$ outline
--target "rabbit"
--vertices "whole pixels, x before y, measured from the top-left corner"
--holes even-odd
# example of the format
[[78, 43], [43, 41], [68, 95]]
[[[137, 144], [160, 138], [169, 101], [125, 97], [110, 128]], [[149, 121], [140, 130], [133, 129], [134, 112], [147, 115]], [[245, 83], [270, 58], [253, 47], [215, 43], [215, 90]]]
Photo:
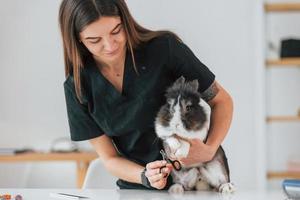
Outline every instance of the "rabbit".
[[[167, 102], [159, 110], [155, 119], [155, 130], [158, 138], [162, 140], [164, 150], [169, 158], [177, 159], [187, 157], [190, 145], [186, 139], [192, 139], [196, 138], [201, 140], [204, 142], [206, 141], [210, 123], [210, 107], [201, 97], [201, 95], [198, 91], [198, 80], [196, 80], [185, 82], [185, 78], [181, 75], [167, 90], [165, 95]], [[231, 193], [235, 191], [235, 186], [230, 182], [229, 169], [225, 153], [222, 147], [220, 146], [212, 160], [205, 163], [199, 163], [189, 166], [183, 166], [180, 171], [172, 170], [171, 174], [174, 183], [169, 189], [169, 193], [181, 194], [189, 190], [216, 190], [222, 193]]]

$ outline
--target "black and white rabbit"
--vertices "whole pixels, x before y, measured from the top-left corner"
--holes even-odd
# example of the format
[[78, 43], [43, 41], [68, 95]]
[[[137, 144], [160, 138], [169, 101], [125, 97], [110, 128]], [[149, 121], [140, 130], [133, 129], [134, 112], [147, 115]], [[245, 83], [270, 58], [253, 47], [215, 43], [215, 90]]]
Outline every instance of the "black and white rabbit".
[[[198, 91], [198, 82], [197, 80], [186, 82], [184, 77], [179, 77], [172, 86], [167, 89], [166, 95], [167, 103], [161, 107], [155, 120], [155, 130], [158, 137], [162, 139], [165, 152], [169, 158], [182, 158], [187, 156], [191, 145], [183, 139], [192, 139], [197, 138], [203, 141], [206, 140], [210, 123], [210, 106], [202, 99], [200, 94]], [[230, 183], [229, 170], [226, 156], [221, 146], [212, 160], [206, 163], [198, 163], [191, 166], [185, 166], [179, 171], [173, 170], [171, 174], [174, 184], [170, 187], [169, 192], [174, 193], [182, 193], [186, 190], [206, 190], [215, 189], [223, 193], [230, 193], [235, 190], [234, 185]]]

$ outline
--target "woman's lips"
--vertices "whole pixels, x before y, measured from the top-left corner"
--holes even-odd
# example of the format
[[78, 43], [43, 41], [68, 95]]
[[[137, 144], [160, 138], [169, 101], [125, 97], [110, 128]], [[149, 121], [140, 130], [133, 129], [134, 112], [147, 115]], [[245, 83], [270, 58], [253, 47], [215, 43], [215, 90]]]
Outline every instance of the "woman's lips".
[[111, 56], [117, 53], [118, 51], [118, 49], [115, 50], [111, 52], [105, 53], [106, 55]]

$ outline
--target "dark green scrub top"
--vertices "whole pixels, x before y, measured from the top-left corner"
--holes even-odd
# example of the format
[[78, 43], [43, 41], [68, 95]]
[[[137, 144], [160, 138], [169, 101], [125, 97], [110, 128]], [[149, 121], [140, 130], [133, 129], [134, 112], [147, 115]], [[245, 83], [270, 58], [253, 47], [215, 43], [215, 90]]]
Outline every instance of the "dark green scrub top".
[[[161, 143], [156, 136], [154, 126], [154, 121], [159, 108], [165, 103], [165, 99], [164, 95], [167, 88], [179, 77], [183, 76], [188, 80], [198, 79], [199, 83], [199, 93], [203, 92], [213, 83], [215, 76], [204, 64], [200, 62], [188, 47], [183, 43], [179, 41], [172, 35], [164, 35], [151, 40], [147, 43], [142, 45], [134, 52], [139, 76], [134, 70], [130, 52], [128, 50], [126, 54], [123, 84], [123, 89], [121, 93], [100, 73], [93, 61], [87, 61], [85, 67], [82, 72], [83, 104], [80, 104], [76, 96], [73, 77], [71, 74], [67, 79], [64, 84], [69, 126], [72, 140], [79, 141], [91, 139], [105, 134], [111, 138], [120, 155], [128, 159], [144, 166], [148, 163], [153, 161], [162, 159], [159, 152], [162, 147]], [[116, 184], [121, 188], [145, 188], [141, 185], [119, 180]]]

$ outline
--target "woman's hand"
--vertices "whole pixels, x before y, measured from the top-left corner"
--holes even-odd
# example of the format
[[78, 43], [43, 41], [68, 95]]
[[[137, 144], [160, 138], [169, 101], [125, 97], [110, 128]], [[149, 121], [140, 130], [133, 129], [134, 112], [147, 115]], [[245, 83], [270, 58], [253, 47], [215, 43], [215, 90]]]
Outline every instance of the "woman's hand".
[[211, 160], [214, 156], [218, 148], [204, 143], [199, 139], [191, 139], [190, 141], [189, 139], [190, 147], [189, 152], [187, 157], [185, 158], [180, 158], [179, 160], [184, 166], [188, 166], [193, 164], [203, 162], [207, 162]]
[[[170, 173], [173, 168], [171, 164], [168, 163], [164, 160], [159, 160], [161, 161], [156, 161], [148, 163], [146, 166], [147, 171], [146, 169], [145, 175], [148, 179], [152, 187], [156, 188], [157, 189], [162, 189], [166, 186], [167, 182], [167, 179]], [[159, 169], [163, 166], [162, 170]]]

